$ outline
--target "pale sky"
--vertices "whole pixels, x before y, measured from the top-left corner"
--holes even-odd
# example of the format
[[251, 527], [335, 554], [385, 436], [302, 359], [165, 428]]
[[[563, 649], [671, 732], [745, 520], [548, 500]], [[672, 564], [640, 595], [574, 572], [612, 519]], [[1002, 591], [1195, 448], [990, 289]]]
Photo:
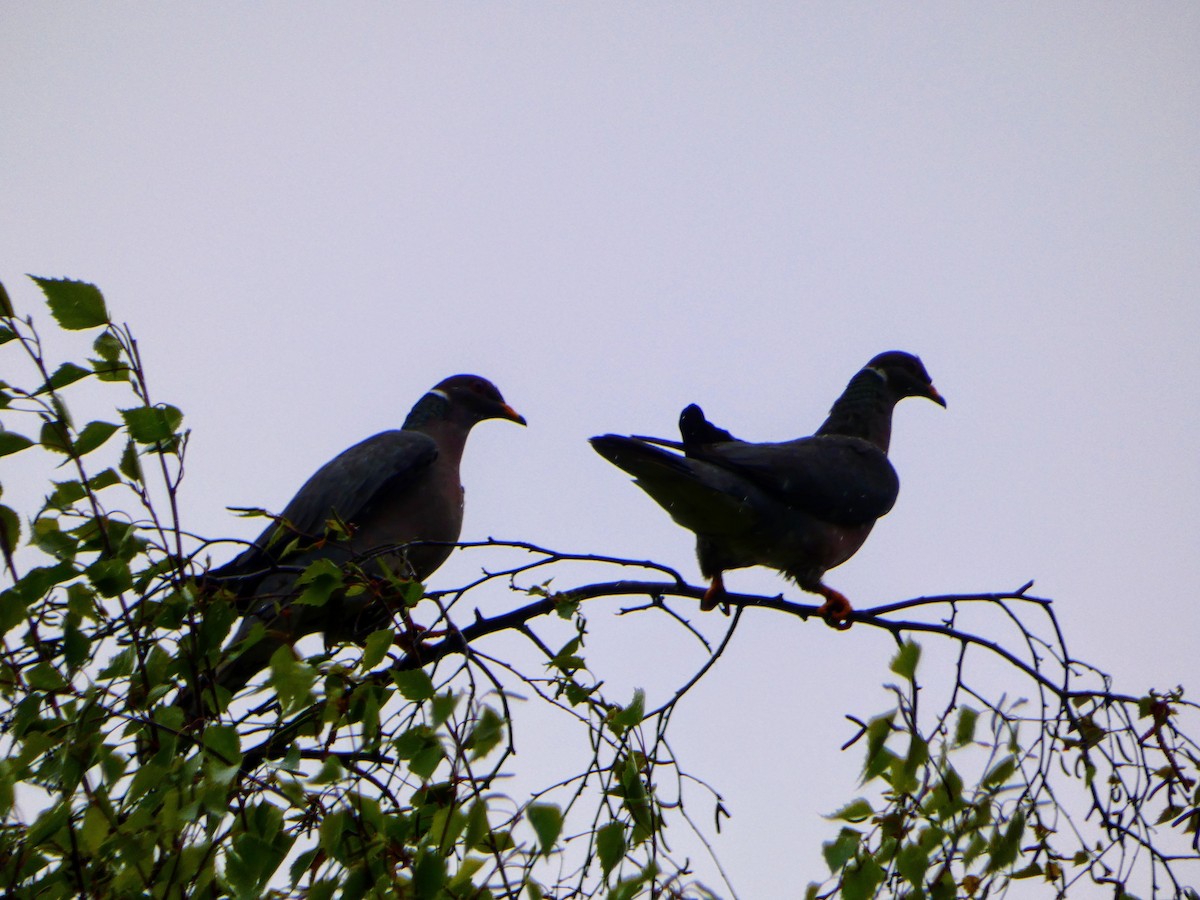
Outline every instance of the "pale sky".
[[[772, 441], [812, 433], [847, 380], [877, 351], [900, 348], [920, 355], [950, 407], [909, 400], [898, 407], [891, 455], [903, 482], [899, 501], [857, 556], [826, 578], [860, 607], [928, 594], [1006, 590], [1036, 578], [1035, 593], [1052, 598], [1074, 654], [1113, 673], [1122, 692], [1200, 684], [1198, 403], [1189, 379], [1200, 363], [1200, 6], [1186, 3], [826, 4], [299, 4], [119, 5], [4, 4], [0, 22], [0, 276], [22, 310], [39, 308], [25, 273], [92, 280], [139, 339], [158, 398], [182, 406], [192, 431], [183, 508], [194, 532], [250, 537], [258, 527], [224, 512], [227, 505], [281, 508], [316, 466], [364, 436], [399, 425], [419, 395], [449, 373], [471, 371], [493, 379], [530, 428], [485, 422], [467, 446], [465, 539], [506, 536], [565, 550], [658, 559], [699, 582], [690, 536], [585, 443], [604, 431], [673, 435], [680, 407], [694, 401], [741, 438]], [[854, 730], [842, 717], [885, 710], [889, 641], [865, 627], [844, 633], [761, 611], [746, 616], [730, 650], [672, 722], [684, 764], [720, 788], [733, 815], [713, 843], [742, 898], [779, 897], [826, 873], [819, 847], [837, 828], [819, 817], [856, 795], [861, 750], [838, 751]], [[648, 616], [616, 618], [612, 602], [594, 604], [589, 657], [625, 695], [639, 684], [661, 703], [704, 658], [682, 632]], [[767, 570], [730, 573], [728, 587], [816, 602]], [[483, 563], [461, 553], [432, 578], [433, 588], [464, 582]], [[727, 620], [691, 618], [716, 637]], [[494, 611], [521, 598], [500, 593], [485, 602]], [[517, 735], [533, 758], [537, 738]]]

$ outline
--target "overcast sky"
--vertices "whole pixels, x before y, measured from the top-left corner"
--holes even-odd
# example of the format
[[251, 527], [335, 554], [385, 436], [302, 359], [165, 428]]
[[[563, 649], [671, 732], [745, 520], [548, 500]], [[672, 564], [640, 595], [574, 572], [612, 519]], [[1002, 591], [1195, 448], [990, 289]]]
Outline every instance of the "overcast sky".
[[[688, 4], [119, 5], [5, 4], [0, 14], [0, 277], [25, 311], [39, 303], [23, 273], [93, 280], [139, 338], [158, 398], [182, 406], [192, 431], [184, 507], [193, 531], [248, 537], [258, 528], [225, 512], [228, 504], [281, 508], [316, 466], [366, 435], [398, 425], [422, 391], [454, 371], [491, 377], [530, 427], [485, 422], [467, 446], [465, 538], [516, 537], [567, 550], [656, 558], [699, 580], [690, 537], [585, 442], [603, 431], [672, 434], [680, 407], [699, 401], [715, 421], [749, 440], [810, 434], [852, 374], [879, 350], [919, 353], [950, 407], [912, 400], [899, 406], [891, 454], [903, 482], [898, 503], [857, 556], [826, 579], [861, 607], [925, 594], [1005, 590], [1036, 578], [1036, 593], [1053, 598], [1073, 653], [1112, 672], [1124, 692], [1184, 683], [1200, 690], [1199, 410], [1192, 378], [1200, 366], [1200, 12], [1197, 4]], [[757, 612], [673, 723], [687, 766], [721, 787], [733, 817], [714, 844], [743, 898], [782, 896], [825, 872], [819, 842], [837, 829], [818, 817], [855, 795], [860, 751], [838, 752], [853, 731], [842, 715], [884, 710], [889, 642], [863, 627], [848, 633]], [[595, 660], [661, 701], [703, 657], [681, 632], [610, 614], [616, 603], [593, 608]], [[772, 572], [732, 572], [729, 589], [801, 596]], [[459, 583], [481, 563], [462, 553], [433, 578], [433, 587]], [[701, 626], [718, 636], [726, 622], [716, 615]]]

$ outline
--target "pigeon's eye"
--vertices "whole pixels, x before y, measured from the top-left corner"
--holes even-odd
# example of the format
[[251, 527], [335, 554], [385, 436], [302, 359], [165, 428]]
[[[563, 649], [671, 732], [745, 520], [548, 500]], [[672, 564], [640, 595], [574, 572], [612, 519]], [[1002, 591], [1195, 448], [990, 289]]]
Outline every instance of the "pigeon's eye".
[[491, 383], [479, 378], [472, 378], [467, 384], [467, 388], [474, 393], [486, 399], [497, 401], [501, 399], [499, 393]]

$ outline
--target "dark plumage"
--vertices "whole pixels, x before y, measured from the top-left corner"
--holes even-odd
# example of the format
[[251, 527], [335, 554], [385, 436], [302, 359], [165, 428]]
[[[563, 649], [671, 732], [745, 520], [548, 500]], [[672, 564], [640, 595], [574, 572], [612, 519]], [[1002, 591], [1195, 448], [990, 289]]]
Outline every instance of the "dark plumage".
[[874, 357], [850, 382], [814, 436], [780, 443], [747, 443], [707, 421], [698, 405], [688, 406], [680, 416], [681, 443], [608, 434], [590, 440], [599, 454], [634, 476], [636, 483], [667, 511], [677, 523], [697, 534], [697, 553], [702, 573], [712, 581], [701, 604], [703, 609], [713, 609], [724, 595], [723, 571], [761, 564], [781, 571], [807, 590], [825, 597], [820, 613], [841, 623], [853, 612], [846, 598], [821, 582], [826, 571], [846, 561], [862, 546], [876, 520], [893, 508], [900, 482], [887, 457], [894, 405], [904, 397], [921, 396], [945, 406], [918, 357], [892, 350]]
[[[459, 537], [463, 514], [463, 491], [458, 470], [468, 433], [475, 424], [486, 419], [504, 419], [524, 425], [526, 421], [506, 403], [494, 385], [479, 376], [457, 375], [443, 380], [417, 402], [400, 430], [385, 431], [356, 444], [317, 470], [286, 506], [278, 522], [270, 526], [242, 554], [205, 576], [204, 588], [224, 587], [234, 592], [248, 612], [230, 647], [245, 639], [260, 622], [267, 631], [259, 641], [217, 669], [216, 682], [234, 694], [263, 668], [277, 648], [313, 632], [324, 631], [327, 641], [358, 640], [389, 622], [392, 612], [368, 590], [351, 597], [335, 595], [323, 607], [294, 604], [297, 572], [318, 559], [329, 559], [339, 565], [384, 547], [397, 548], [363, 563], [365, 572], [382, 575], [381, 563], [399, 575], [423, 582], [446, 560]], [[347, 540], [325, 541], [326, 523], [333, 517], [346, 524], [350, 534]], [[185, 692], [179, 705], [191, 706], [191, 696]]]

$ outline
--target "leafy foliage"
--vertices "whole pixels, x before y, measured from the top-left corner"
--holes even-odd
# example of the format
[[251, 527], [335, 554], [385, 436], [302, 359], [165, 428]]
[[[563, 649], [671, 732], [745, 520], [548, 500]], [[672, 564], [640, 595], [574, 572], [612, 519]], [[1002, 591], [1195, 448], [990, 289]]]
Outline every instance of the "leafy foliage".
[[[704, 593], [664, 566], [508, 543], [529, 559], [451, 591], [431, 592], [401, 579], [369, 579], [356, 559], [339, 569], [325, 560], [297, 573], [297, 602], [321, 606], [369, 590], [397, 611], [392, 626], [363, 636], [360, 645], [279, 649], [259, 683], [236, 697], [220, 696], [208, 718], [193, 717], [178, 697], [205, 684], [218, 664], [244, 649], [226, 645], [239, 613], [235, 598], [203, 580], [207, 543], [191, 537], [177, 514], [188, 436], [182, 411], [153, 397], [130, 330], [112, 322], [99, 289], [80, 282], [35, 278], [60, 329], [98, 332], [84, 361], [49, 362], [32, 318], [18, 318], [0, 287], [0, 336], [7, 374], [21, 360], [31, 368], [24, 387], [0, 381], [0, 450], [5, 466], [52, 463], [43, 501], [31, 514], [0, 503], [0, 547], [7, 582], [0, 594], [0, 691], [4, 699], [0, 767], [0, 884], [10, 896], [260, 896], [448, 898], [715, 896], [670, 849], [668, 828], [692, 828], [684, 782], [707, 793], [719, 818], [726, 814], [719, 795], [681, 767], [667, 737], [672, 712], [721, 655], [749, 607], [809, 618], [815, 608], [774, 598], [738, 595], [725, 638], [669, 701], [649, 711], [643, 690], [617, 700], [588, 666], [586, 604], [597, 597], [636, 596], [642, 604], [622, 612], [663, 612], [694, 634], [666, 598], [697, 599]], [[1048, 603], [1021, 592], [927, 599], [857, 613], [855, 622], [897, 635], [888, 710], [857, 722], [865, 794], [830, 815], [837, 832], [823, 850], [831, 876], [809, 896], [993, 897], [1019, 881], [1040, 880], [1058, 894], [1100, 883], [1120, 897], [1137, 891], [1194, 896], [1183, 879], [1197, 871], [1200, 753], [1181, 723], [1197, 716], [1183, 689], [1137, 697], [1116, 694], [1100, 672], [1070, 659]], [[516, 705], [538, 706], [568, 722], [578, 736], [573, 761], [521, 798], [504, 792], [521, 726]], [[550, 579], [565, 562], [580, 561], [665, 575], [667, 581], [618, 580], [551, 592]], [[973, 682], [968, 663], [974, 654], [990, 654], [1031, 685], [1033, 700], [1008, 699]], [[942, 704], [930, 703], [918, 633], [959, 650]], [[1015, 651], [958, 627], [959, 611], [971, 605], [999, 611], [1018, 626]], [[490, 617], [466, 612], [467, 598], [499, 588], [522, 603]], [[71, 410], [99, 390], [121, 393], [100, 416], [75, 418]], [[530, 652], [490, 653], [489, 638], [517, 636]], [[1031, 608], [1051, 626], [1041, 637], [1015, 608]], [[935, 621], [896, 618], [910, 610], [948, 611]], [[334, 520], [325, 538], [341, 540], [346, 526]], [[413, 610], [427, 611], [428, 625], [414, 624]]]
[[[306, 657], [285, 646], [273, 655], [264, 685], [205, 720], [189, 721], [176, 690], [200, 686], [220, 661], [241, 650], [224, 646], [238, 615], [231, 596], [203, 585], [197, 559], [206, 546], [190, 538], [175, 514], [188, 436], [180, 409], [153, 398], [131, 333], [111, 321], [99, 290], [79, 282], [35, 278], [59, 327], [74, 331], [100, 329], [87, 362], [48, 363], [32, 320], [4, 316], [2, 336], [32, 363], [34, 388], [3, 383], [3, 408], [26, 429], [0, 432], [0, 455], [11, 456], [39, 447], [64, 469], [33, 516], [0, 505], [0, 540], [10, 584], [0, 597], [4, 647], [0, 662], [0, 687], [8, 704], [0, 776], [0, 882], [11, 892], [66, 896], [260, 895], [271, 889], [312, 896], [487, 897], [602, 891], [632, 894], [680, 876], [659, 845], [665, 817], [651, 781], [656, 767], [671, 767], [670, 754], [645, 752], [641, 694], [628, 707], [606, 700], [583, 655], [586, 621], [575, 603], [543, 596], [547, 615], [573, 625], [574, 637], [557, 652], [535, 640], [546, 667], [524, 672], [448, 637], [429, 648], [434, 638], [458, 633], [450, 617], [452, 603], [435, 597], [443, 628], [424, 630], [402, 613], [395, 627], [364, 636], [362, 647], [330, 648]], [[588, 736], [580, 773], [519, 801], [495, 790], [514, 752], [512, 704], [517, 686], [564, 710]], [[297, 575], [298, 604], [324, 605], [345, 592], [372, 590], [402, 611], [423, 600], [422, 587], [399, 580], [368, 580], [354, 562], [341, 569], [322, 559]], [[77, 425], [65, 393], [90, 382], [131, 393], [107, 417]], [[333, 522], [327, 539], [339, 540], [340, 523]]]

